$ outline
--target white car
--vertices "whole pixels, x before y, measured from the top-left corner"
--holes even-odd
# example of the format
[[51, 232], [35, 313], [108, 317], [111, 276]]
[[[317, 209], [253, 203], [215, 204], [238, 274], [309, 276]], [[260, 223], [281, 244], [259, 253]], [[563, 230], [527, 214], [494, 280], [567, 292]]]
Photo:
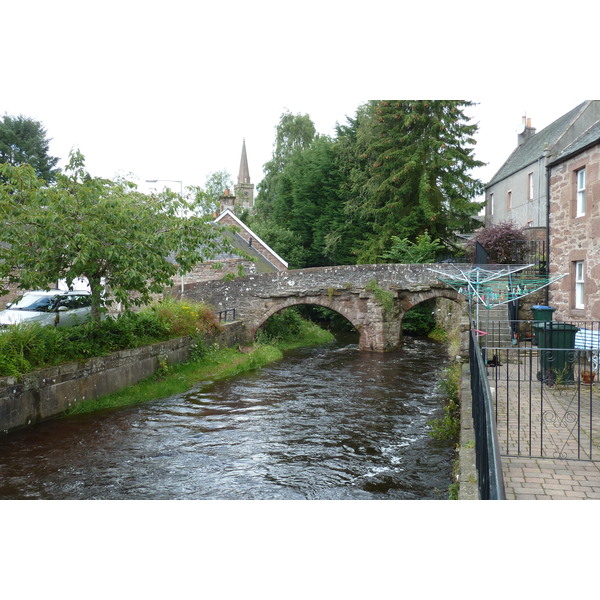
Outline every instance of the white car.
[[12, 303], [7, 304], [6, 310], [0, 311], [0, 329], [5, 329], [12, 325], [24, 323], [39, 323], [43, 325], [66, 327], [83, 323], [91, 317], [91, 293], [85, 290], [73, 291], [51, 290], [49, 291], [33, 291], [25, 293], [21, 298]]

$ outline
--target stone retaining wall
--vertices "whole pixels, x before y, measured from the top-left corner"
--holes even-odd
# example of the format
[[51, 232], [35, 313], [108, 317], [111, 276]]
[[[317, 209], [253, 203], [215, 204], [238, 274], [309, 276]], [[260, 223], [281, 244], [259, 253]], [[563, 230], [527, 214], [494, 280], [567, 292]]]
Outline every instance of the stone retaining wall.
[[[188, 360], [191, 338], [183, 337], [139, 348], [122, 351], [80, 362], [73, 362], [38, 370], [24, 376], [20, 381], [13, 377], [0, 377], [0, 432], [4, 433], [57, 416], [78, 402], [97, 398], [126, 388], [152, 375], [165, 360], [169, 364], [176, 364]], [[239, 322], [225, 324], [221, 333], [207, 341], [223, 346], [230, 346], [245, 342], [244, 329]]]

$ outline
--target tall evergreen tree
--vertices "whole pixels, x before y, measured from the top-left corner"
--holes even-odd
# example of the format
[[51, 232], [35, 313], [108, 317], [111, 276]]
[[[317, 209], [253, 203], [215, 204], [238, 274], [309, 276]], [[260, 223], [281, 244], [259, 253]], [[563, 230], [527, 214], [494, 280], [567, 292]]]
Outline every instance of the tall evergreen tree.
[[257, 186], [257, 194], [255, 202], [256, 220], [261, 221], [270, 220], [270, 211], [277, 194], [278, 179], [289, 161], [295, 154], [309, 147], [316, 134], [316, 130], [313, 122], [307, 114], [299, 114], [295, 115], [287, 111], [281, 115], [280, 120], [276, 128], [276, 136], [271, 160], [264, 165], [264, 178]]
[[6, 115], [0, 121], [0, 162], [16, 166], [28, 164], [35, 170], [37, 176], [48, 182], [54, 181], [58, 172], [56, 165], [60, 161], [58, 157], [49, 156], [49, 140], [46, 136], [46, 131], [40, 122], [23, 116], [14, 117]]
[[482, 206], [472, 200], [482, 190], [482, 183], [469, 175], [472, 169], [483, 164], [473, 157], [474, 136], [478, 125], [468, 123], [463, 110], [472, 103], [464, 101], [427, 100], [413, 101], [380, 100], [370, 102], [363, 110], [356, 137], [358, 163], [362, 162], [366, 168], [355, 168], [351, 175], [351, 193], [346, 204], [348, 213], [363, 220], [369, 228], [359, 250], [359, 262], [376, 262], [389, 247], [393, 236], [412, 240], [426, 232], [451, 248], [455, 233], [472, 231], [478, 224], [474, 217]]
[[272, 209], [272, 218], [279, 223], [286, 223], [286, 227], [295, 234], [297, 242], [301, 243], [303, 250], [303, 264], [296, 266], [309, 267], [343, 263], [348, 261], [341, 254], [342, 244], [331, 245], [332, 236], [336, 236], [341, 229], [345, 219], [340, 195], [341, 181], [340, 171], [336, 162], [335, 142], [326, 136], [318, 136], [307, 149], [294, 155], [283, 170], [279, 180], [278, 190]]

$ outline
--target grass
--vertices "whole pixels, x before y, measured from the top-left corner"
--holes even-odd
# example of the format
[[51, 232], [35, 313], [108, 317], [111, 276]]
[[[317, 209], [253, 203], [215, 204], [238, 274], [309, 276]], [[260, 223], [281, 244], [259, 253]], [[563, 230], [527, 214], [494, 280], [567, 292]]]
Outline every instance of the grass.
[[460, 363], [454, 363], [442, 371], [438, 383], [439, 388], [443, 392], [445, 397], [442, 417], [434, 419], [430, 422], [431, 428], [430, 435], [439, 442], [457, 442], [460, 430], [460, 397], [461, 367]]
[[319, 345], [333, 341], [334, 337], [331, 333], [322, 329], [310, 321], [299, 322], [294, 315], [292, 320], [299, 326], [293, 337], [289, 335], [282, 338], [271, 338], [270, 342], [261, 342], [254, 345], [250, 353], [242, 353], [236, 348], [221, 348], [214, 346], [198, 352], [190, 361], [177, 365], [162, 365], [156, 374], [136, 384], [118, 392], [96, 399], [81, 402], [67, 410], [66, 416], [91, 412], [105, 409], [129, 406], [143, 402], [183, 394], [201, 385], [231, 377], [247, 371], [257, 369], [282, 358], [284, 351], [303, 346]]
[[84, 401], [70, 408], [64, 415], [81, 414], [105, 409], [129, 406], [150, 400], [169, 397], [187, 392], [202, 383], [217, 381], [243, 372], [261, 367], [283, 357], [283, 352], [275, 346], [256, 346], [251, 353], [243, 354], [234, 348], [213, 348], [199, 359], [162, 369], [159, 373], [123, 390], [94, 400]]

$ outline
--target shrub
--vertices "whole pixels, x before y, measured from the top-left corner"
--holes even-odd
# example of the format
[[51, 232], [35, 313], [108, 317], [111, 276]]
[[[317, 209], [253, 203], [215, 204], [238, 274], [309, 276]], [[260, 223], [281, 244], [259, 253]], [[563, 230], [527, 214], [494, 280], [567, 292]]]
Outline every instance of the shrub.
[[220, 328], [217, 317], [211, 309], [206, 305], [202, 303], [187, 302], [182, 302], [171, 299], [166, 299], [154, 305], [150, 310], [158, 317], [159, 321], [168, 324], [170, 332], [175, 336], [196, 335], [199, 333], [211, 334], [217, 332]]
[[494, 225], [488, 226], [482, 229], [467, 243], [466, 247], [467, 255], [470, 260], [474, 260], [476, 242], [479, 242], [486, 251], [488, 255], [488, 262], [494, 264], [519, 264], [524, 258], [527, 245], [527, 239], [524, 233], [524, 228], [520, 228], [513, 222], [507, 221]]
[[435, 262], [437, 255], [445, 248], [439, 239], [432, 240], [429, 232], [425, 232], [421, 235], [417, 236], [415, 242], [411, 241], [407, 238], [402, 238], [395, 236], [391, 236], [392, 244], [391, 248], [382, 255], [382, 258], [386, 259], [391, 262], [412, 264], [419, 263], [431, 263]]
[[100, 323], [90, 322], [74, 327], [66, 328], [43, 327], [37, 324], [15, 326], [0, 334], [0, 376], [19, 376], [37, 368], [104, 355], [112, 352], [136, 347], [180, 336], [191, 335], [198, 339], [217, 330], [219, 326], [216, 315], [204, 304], [180, 303], [170, 300], [155, 305], [137, 313], [127, 312], [115, 318], [109, 316]]
[[285, 340], [297, 336], [300, 332], [305, 322], [296, 308], [289, 308], [274, 314], [264, 323], [260, 330], [260, 337], [266, 341]]

